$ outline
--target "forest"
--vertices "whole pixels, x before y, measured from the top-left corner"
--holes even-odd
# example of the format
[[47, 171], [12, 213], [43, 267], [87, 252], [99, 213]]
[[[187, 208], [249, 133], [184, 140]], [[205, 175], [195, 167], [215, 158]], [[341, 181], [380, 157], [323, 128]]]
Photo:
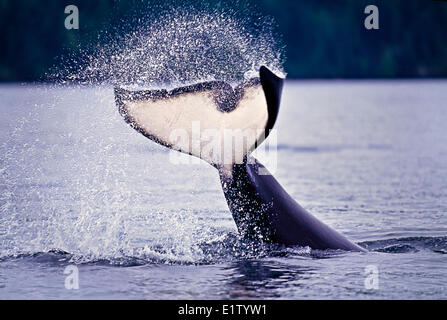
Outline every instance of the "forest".
[[[227, 2], [237, 10], [248, 5], [259, 11], [261, 15], [271, 16], [276, 23], [276, 31], [284, 44], [286, 53], [285, 68], [289, 78], [384, 78], [447, 77], [447, 1], [420, 0], [259, 0]], [[57, 64], [58, 58], [68, 51], [85, 46], [97, 39], [99, 33], [108, 30], [113, 33], [114, 25], [135, 12], [154, 11], [157, 7], [153, 1], [145, 0], [0, 0], [0, 82], [13, 82], [41, 81], [50, 68]], [[67, 30], [64, 26], [65, 15], [64, 8], [68, 5], [77, 5], [80, 13], [80, 25], [78, 30]], [[367, 30], [363, 24], [367, 15], [364, 11], [367, 5], [375, 5], [379, 10], [379, 30]], [[221, 5], [222, 1], [207, 1], [209, 7]], [[175, 1], [165, 2], [159, 7], [175, 5]], [[203, 5], [201, 1], [190, 0], [191, 5]]]

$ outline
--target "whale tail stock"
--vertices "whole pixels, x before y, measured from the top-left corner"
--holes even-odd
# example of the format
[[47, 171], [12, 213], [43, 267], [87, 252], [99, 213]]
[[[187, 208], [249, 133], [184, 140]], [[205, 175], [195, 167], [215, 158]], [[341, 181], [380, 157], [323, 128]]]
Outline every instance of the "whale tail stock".
[[[267, 170], [259, 161], [253, 159], [241, 165], [234, 165], [233, 176], [230, 180], [221, 175], [222, 188], [229, 207], [241, 235], [246, 238], [289, 245], [309, 246], [313, 249], [338, 249], [348, 251], [367, 251], [365, 250], [319, 220], [303, 208], [291, 197], [271, 174], [266, 174]], [[262, 170], [262, 174], [258, 173]]]
[[209, 81], [169, 90], [158, 90], [131, 91], [115, 87], [115, 98], [120, 113], [133, 128], [148, 138], [164, 146], [202, 159], [218, 169], [225, 197], [238, 229], [242, 237], [293, 245], [309, 246], [316, 249], [364, 250], [359, 247], [309, 214], [293, 199], [287, 193], [271, 175], [259, 175], [259, 169], [268, 172], [259, 162], [250, 155], [268, 136], [276, 121], [278, 115], [284, 79], [277, 76], [266, 67], [260, 67], [259, 76], [246, 81], [235, 88], [223, 81]]

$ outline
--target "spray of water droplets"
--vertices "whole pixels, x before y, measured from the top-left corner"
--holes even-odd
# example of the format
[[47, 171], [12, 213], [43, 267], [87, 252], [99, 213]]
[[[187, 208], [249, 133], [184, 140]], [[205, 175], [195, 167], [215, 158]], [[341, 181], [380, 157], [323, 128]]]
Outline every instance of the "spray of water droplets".
[[260, 67], [264, 65], [280, 75], [285, 75], [282, 66], [284, 53], [278, 37], [274, 31], [275, 24], [272, 18], [257, 16], [247, 9], [243, 14], [243, 19], [230, 9], [218, 9], [202, 11], [190, 7], [179, 9], [170, 9], [154, 18], [150, 15], [132, 19], [132, 23], [121, 21], [113, 37], [110, 33], [103, 35], [107, 40], [107, 44], [103, 44], [91, 53], [83, 52], [81, 60], [75, 58], [76, 66], [67, 69], [64, 75], [64, 79], [84, 83], [93, 83], [104, 82], [116, 85], [147, 86], [173, 86], [205, 80], [221, 80], [233, 83], [237, 83], [257, 75]]

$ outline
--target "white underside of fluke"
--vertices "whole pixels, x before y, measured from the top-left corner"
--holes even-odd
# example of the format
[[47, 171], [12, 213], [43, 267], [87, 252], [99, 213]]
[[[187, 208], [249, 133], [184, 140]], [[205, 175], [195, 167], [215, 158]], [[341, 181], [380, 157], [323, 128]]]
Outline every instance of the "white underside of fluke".
[[257, 84], [245, 87], [234, 109], [229, 112], [220, 111], [214, 99], [215, 93], [211, 90], [205, 90], [183, 93], [168, 97], [159, 98], [121, 99], [122, 108], [131, 123], [150, 138], [175, 150], [198, 157], [219, 168], [231, 170], [232, 165], [236, 163], [242, 163], [245, 156], [254, 150], [255, 146], [264, 140], [265, 130], [268, 119], [268, 110], [265, 95], [261, 85]]

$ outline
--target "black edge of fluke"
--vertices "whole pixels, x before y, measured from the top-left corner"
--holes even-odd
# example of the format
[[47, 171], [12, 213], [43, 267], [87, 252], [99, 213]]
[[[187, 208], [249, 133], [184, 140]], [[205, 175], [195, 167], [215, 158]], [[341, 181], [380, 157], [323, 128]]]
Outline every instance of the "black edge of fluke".
[[270, 131], [274, 126], [278, 116], [279, 111], [284, 79], [277, 76], [265, 66], [261, 66], [259, 73], [260, 73], [260, 79], [266, 99], [267, 103], [268, 111], [268, 121], [267, 123], [265, 137], [267, 137]]
[[125, 90], [116, 86], [115, 85], [114, 90], [115, 102], [118, 108], [119, 114], [125, 118], [125, 119], [127, 123], [127, 117], [122, 101], [122, 95], [124, 94]]

